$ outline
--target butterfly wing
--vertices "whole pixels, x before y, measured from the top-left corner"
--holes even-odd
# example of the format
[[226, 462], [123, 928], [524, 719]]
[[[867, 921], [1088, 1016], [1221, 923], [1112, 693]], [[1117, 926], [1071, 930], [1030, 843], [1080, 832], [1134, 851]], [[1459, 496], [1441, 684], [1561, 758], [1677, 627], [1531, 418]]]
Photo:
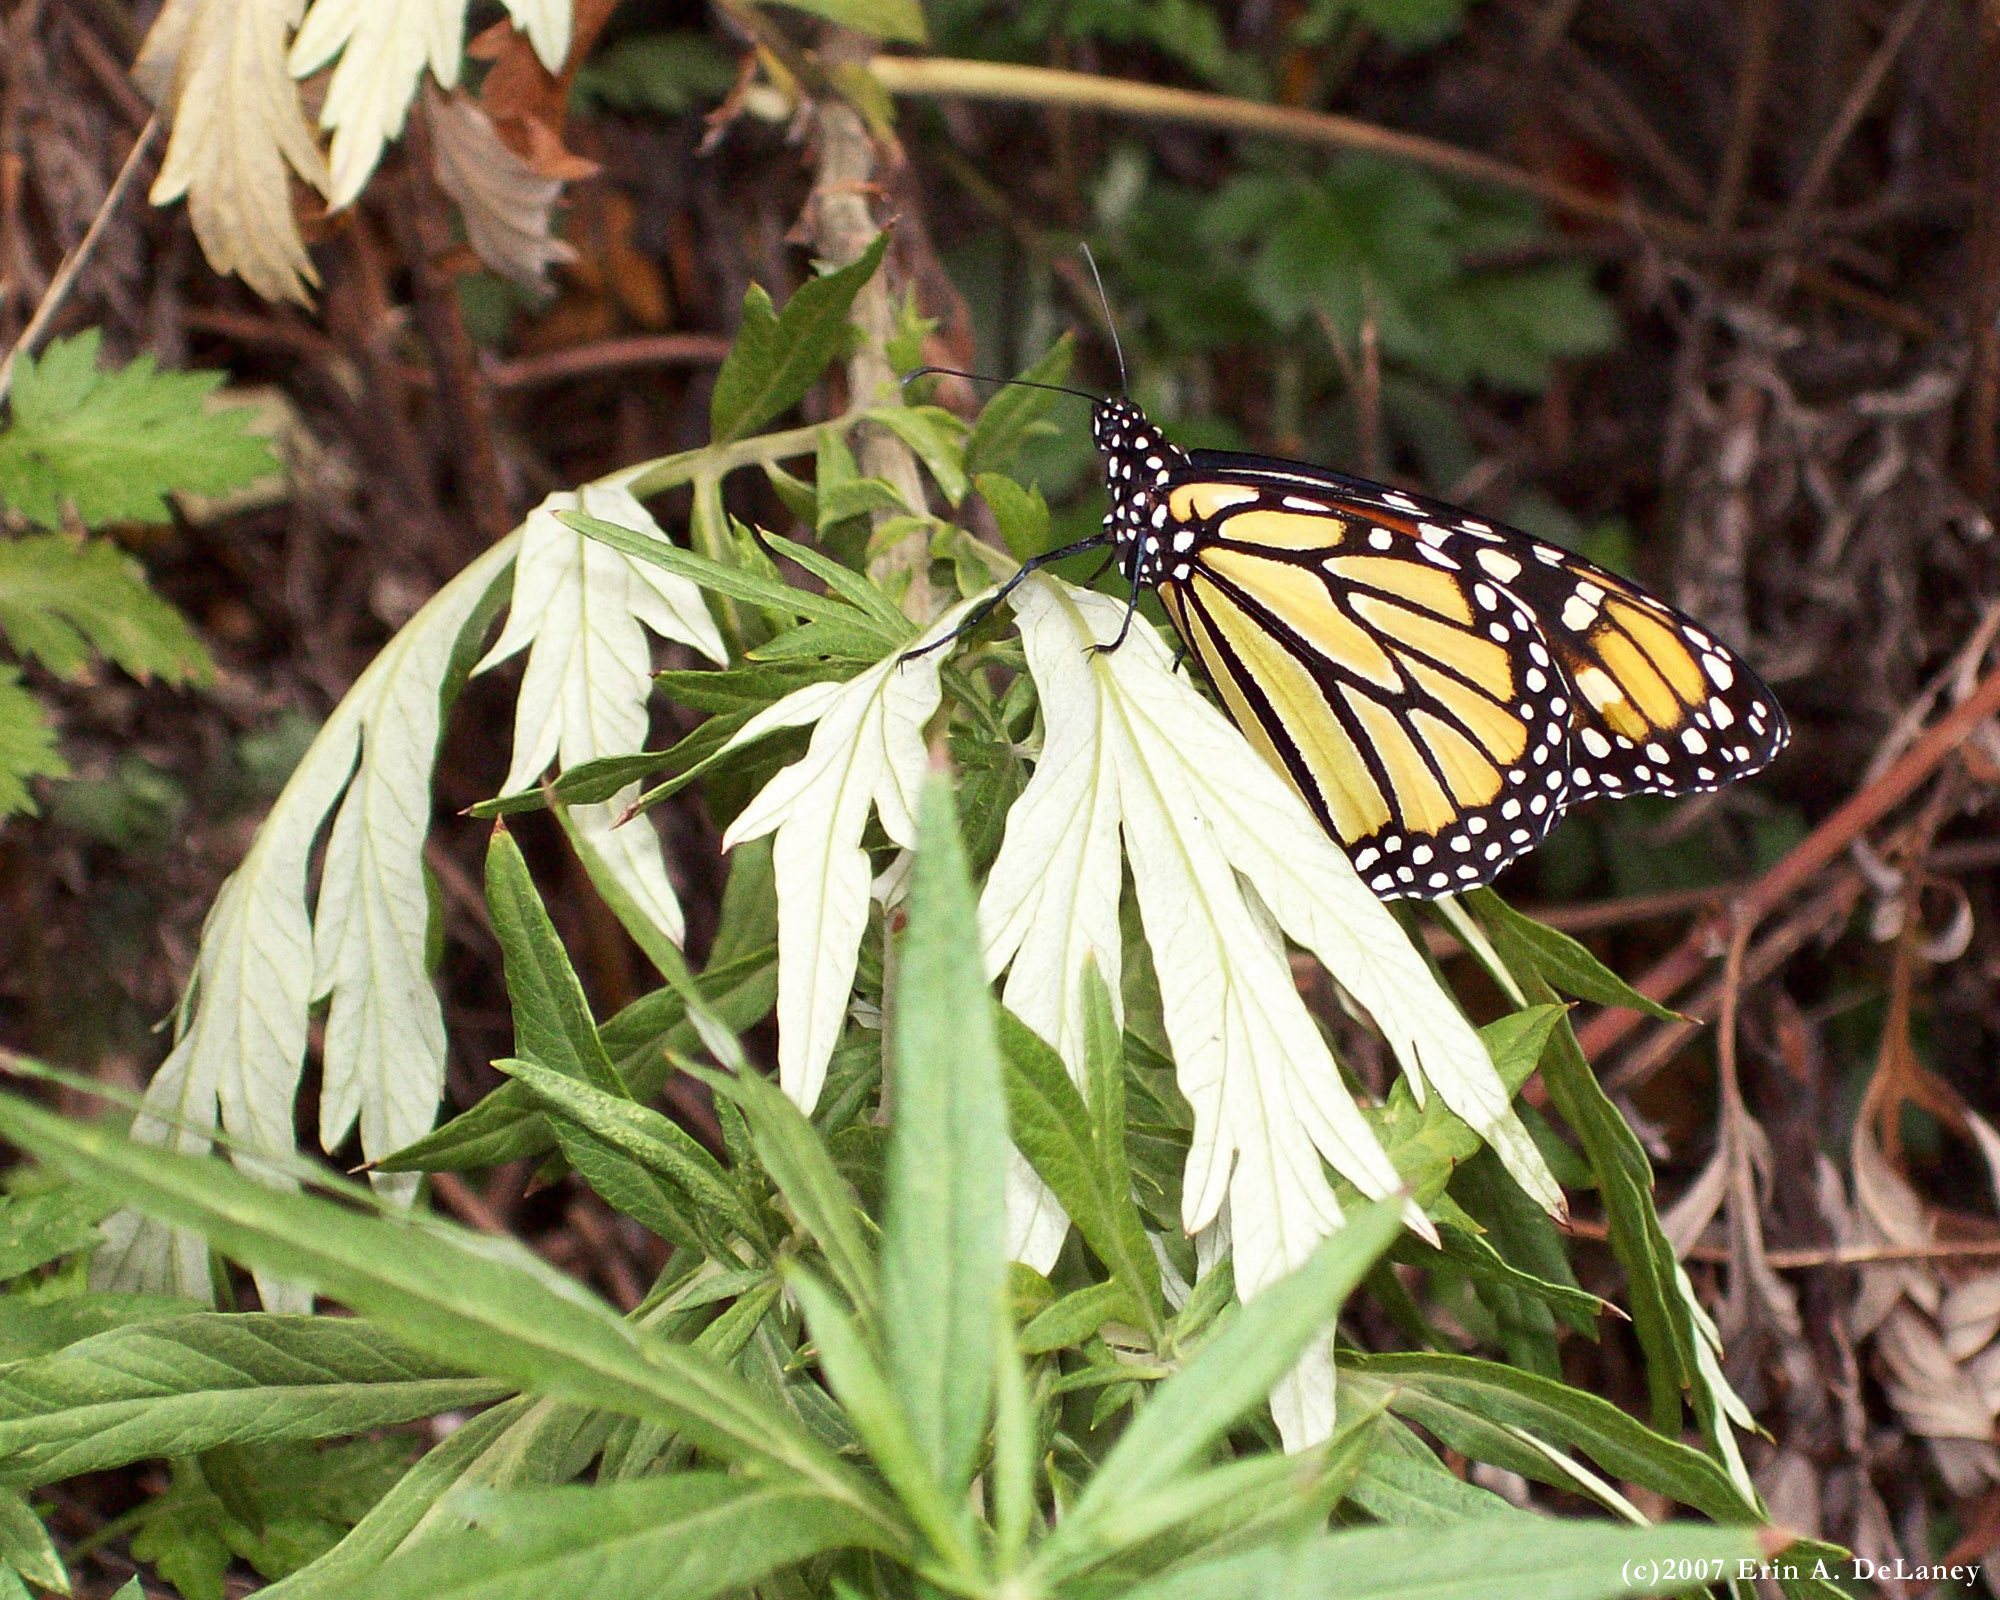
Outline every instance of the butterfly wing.
[[1693, 621], [1647, 593], [1565, 551], [1515, 535], [1519, 548], [1505, 554], [1521, 568], [1505, 587], [1535, 615], [1575, 694], [1569, 752], [1571, 803], [1603, 795], [1684, 794], [1714, 790], [1768, 766], [1789, 739], [1789, 727], [1773, 693], [1741, 659]]
[[1175, 625], [1247, 735], [1300, 792], [1379, 894], [1429, 896], [1483, 884], [1545, 837], [1568, 805], [1597, 794], [1678, 793], [1716, 787], [1766, 765], [1787, 736], [1775, 699], [1740, 661], [1677, 612], [1565, 551], [1404, 492], [1287, 462], [1201, 451], [1167, 489], [1160, 594]]
[[1178, 557], [1159, 587], [1169, 615], [1247, 736], [1304, 797], [1374, 889], [1385, 895], [1432, 895], [1482, 884], [1547, 835], [1567, 799], [1566, 721], [1556, 698], [1527, 688], [1530, 671], [1553, 683], [1553, 663], [1525, 606], [1424, 553], [1421, 542], [1332, 497], [1205, 476], [1171, 488], [1167, 529]]

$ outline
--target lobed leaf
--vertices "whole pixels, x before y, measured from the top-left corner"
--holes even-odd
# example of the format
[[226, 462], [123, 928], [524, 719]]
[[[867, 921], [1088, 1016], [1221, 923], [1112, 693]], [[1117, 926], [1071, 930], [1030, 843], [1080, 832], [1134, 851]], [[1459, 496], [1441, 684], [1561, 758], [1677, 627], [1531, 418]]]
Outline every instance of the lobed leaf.
[[711, 443], [719, 445], [748, 435], [798, 402], [839, 352], [846, 334], [848, 312], [858, 292], [877, 270], [888, 244], [888, 233], [879, 233], [860, 257], [848, 266], [807, 279], [790, 297], [782, 314], [775, 311], [767, 291], [754, 283], [746, 293], [739, 333], [718, 373], [711, 402]]
[[[0, 625], [17, 654], [36, 660], [60, 677], [78, 679], [97, 654], [141, 680], [156, 676], [171, 684], [209, 682], [215, 671], [209, 653], [182, 616], [148, 586], [142, 568], [115, 545], [103, 539], [75, 540], [58, 534], [0, 540]], [[0, 433], [0, 452], [8, 435]]]
[[[221, 372], [158, 372], [150, 355], [108, 372], [99, 368], [100, 333], [93, 328], [72, 338], [53, 341], [38, 361], [24, 356], [16, 365], [11, 392], [12, 421], [0, 434], [0, 504], [42, 527], [57, 528], [70, 515], [90, 528], [116, 521], [167, 522], [171, 516], [166, 497], [173, 491], [216, 493], [236, 489], [275, 472], [279, 464], [268, 443], [248, 432], [248, 415], [239, 408], [210, 409], [203, 403], [225, 380]], [[100, 586], [109, 581], [101, 570], [93, 575]]]
[[21, 683], [19, 670], [10, 664], [0, 663], [0, 817], [19, 813], [36, 814], [38, 810], [28, 788], [28, 780], [37, 777], [65, 777], [70, 771], [58, 749], [56, 733], [35, 696]]

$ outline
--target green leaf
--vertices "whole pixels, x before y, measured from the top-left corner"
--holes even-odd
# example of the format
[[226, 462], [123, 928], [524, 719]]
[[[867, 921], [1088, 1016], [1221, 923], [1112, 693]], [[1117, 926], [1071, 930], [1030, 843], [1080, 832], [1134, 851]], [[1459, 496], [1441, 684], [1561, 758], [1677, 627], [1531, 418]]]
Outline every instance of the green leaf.
[[1456, 1476], [1415, 1432], [1393, 1417], [1383, 1419], [1378, 1446], [1368, 1457], [1348, 1497], [1353, 1504], [1380, 1521], [1397, 1526], [1450, 1526], [1473, 1520], [1533, 1515], [1516, 1509], [1498, 1495]]
[[1513, 909], [1493, 890], [1483, 887], [1463, 899], [1495, 932], [1504, 929], [1550, 987], [1577, 998], [1609, 1006], [1633, 1009], [1658, 1020], [1681, 1021], [1680, 1015], [1641, 994], [1605, 966], [1580, 942]]
[[[1585, 1337], [1596, 1338], [1595, 1318], [1609, 1308], [1606, 1302], [1570, 1283], [1530, 1273], [1511, 1263], [1480, 1234], [1448, 1224], [1439, 1229], [1441, 1253], [1469, 1276], [1503, 1285], [1530, 1296], [1559, 1313], [1570, 1326]], [[1394, 1258], [1417, 1266], [1428, 1265], [1438, 1254], [1416, 1240], [1400, 1242]]]
[[922, 460], [950, 504], [955, 507], [961, 502], [969, 485], [965, 462], [966, 425], [957, 417], [941, 407], [930, 405], [915, 406], [887, 405], [869, 409], [866, 417], [897, 435]]
[[725, 1023], [710, 1010], [679, 947], [649, 907], [641, 904], [621, 873], [612, 869], [599, 845], [587, 831], [577, 826], [569, 806], [561, 803], [554, 809], [564, 835], [603, 901], [673, 991], [681, 997], [687, 1018], [712, 1056], [733, 1066], [742, 1060], [741, 1042]]
[[1422, 305], [1426, 349], [1413, 359], [1452, 388], [1464, 388], [1475, 380], [1536, 393], [1549, 387], [1556, 360], [1602, 353], [1616, 346], [1621, 328], [1615, 310], [1596, 287], [1592, 269], [1574, 262], [1465, 274], [1426, 299]]
[[1330, 1513], [1358, 1478], [1382, 1425], [1380, 1410], [1359, 1410], [1325, 1443], [1299, 1455], [1255, 1454], [1183, 1475], [1114, 1509], [1097, 1521], [1093, 1566], [1116, 1560], [1120, 1573], [1148, 1573], [1193, 1559], [1209, 1559], [1278, 1542], [1290, 1542], [1323, 1529]]
[[950, 1503], [938, 1480], [934, 1466], [913, 1430], [912, 1419], [855, 1325], [827, 1288], [804, 1269], [794, 1268], [786, 1279], [804, 1314], [818, 1352], [819, 1365], [856, 1435], [862, 1440], [877, 1470], [901, 1499], [905, 1510], [938, 1550], [954, 1560], [962, 1559], [966, 1548]]
[[361, 1215], [316, 1196], [274, 1190], [219, 1161], [142, 1146], [106, 1128], [73, 1123], [12, 1095], [0, 1095], [0, 1136], [78, 1178], [114, 1186], [122, 1199], [147, 1215], [203, 1232], [215, 1248], [273, 1273], [308, 1282], [384, 1325], [418, 1348], [460, 1367], [619, 1413], [664, 1421], [723, 1459], [760, 1461], [846, 1499], [895, 1530], [867, 1490], [790, 1420], [730, 1373], [686, 1348], [640, 1334], [577, 1284], [518, 1246], [434, 1221]]
[[830, 1549], [871, 1545], [871, 1529], [848, 1507], [795, 1485], [743, 1482], [717, 1472], [686, 1472], [616, 1484], [466, 1494], [453, 1503], [474, 1522], [471, 1528], [434, 1533], [341, 1594], [357, 1600], [541, 1600], [548, 1596], [589, 1596], [593, 1600], [694, 1600], [744, 1588], [774, 1571]]
[[666, 1241], [703, 1257], [723, 1255], [727, 1249], [726, 1238], [717, 1236], [687, 1204], [686, 1196], [653, 1172], [568, 1119], [555, 1115], [546, 1120], [562, 1157], [589, 1188], [612, 1207]]
[[68, 1577], [61, 1559], [47, 1530], [25, 1498], [12, 1490], [0, 1490], [0, 1575], [10, 1569], [29, 1582], [64, 1595], [71, 1593]]
[[704, 32], [688, 29], [630, 35], [584, 62], [575, 72], [574, 91], [578, 97], [628, 110], [648, 110], [674, 117], [700, 106], [720, 102], [734, 81], [734, 64], [718, 39]]
[[666, 1179], [701, 1211], [707, 1211], [762, 1249], [770, 1248], [760, 1222], [711, 1154], [685, 1130], [655, 1110], [529, 1061], [499, 1060], [493, 1065], [529, 1088], [541, 1101], [606, 1143]]
[[60, 778], [68, 775], [69, 767], [57, 749], [56, 731], [46, 718], [38, 700], [21, 684], [19, 670], [11, 664], [0, 663], [0, 817], [20, 813], [37, 814], [26, 780], [39, 776]]
[[888, 41], [924, 44], [928, 38], [920, 0], [779, 0], [791, 8], [824, 18], [838, 25]]
[[358, 1585], [379, 1569], [434, 1512], [441, 1498], [456, 1487], [491, 1480], [479, 1472], [480, 1461], [528, 1417], [558, 1409], [522, 1396], [480, 1412], [458, 1427], [422, 1457], [367, 1511], [339, 1543], [305, 1567], [259, 1592], [271, 1600], [322, 1600]]
[[576, 531], [642, 561], [664, 568], [716, 593], [788, 615], [818, 618], [852, 619], [853, 609], [837, 599], [792, 586], [767, 575], [717, 561], [580, 512], [557, 512], [558, 519]]
[[[1595, 1175], [1606, 1212], [1609, 1244], [1627, 1278], [1630, 1315], [1645, 1355], [1654, 1424], [1661, 1432], [1678, 1431], [1684, 1393], [1700, 1379], [1694, 1343], [1698, 1336], [1677, 1284], [1678, 1260], [1664, 1232], [1653, 1198], [1653, 1174], [1642, 1145], [1591, 1069], [1565, 1016], [1551, 1032], [1540, 1066], [1552, 1104], [1577, 1137]], [[1498, 955], [1514, 973], [1530, 1000], [1553, 1004], [1558, 996], [1540, 975], [1536, 948], [1510, 919], [1496, 915], [1487, 923]]]
[[[1612, 1476], [1645, 1485], [1716, 1520], [1741, 1522], [1758, 1516], [1719, 1464], [1699, 1451], [1653, 1431], [1609, 1401], [1541, 1375], [1470, 1357], [1419, 1353], [1368, 1356], [1342, 1351], [1336, 1357], [1347, 1395], [1386, 1399], [1389, 1409], [1475, 1459], [1494, 1460], [1496, 1438], [1511, 1440], [1504, 1430], [1520, 1429], [1579, 1450]], [[1496, 1464], [1568, 1488], [1544, 1456], [1519, 1442], [1506, 1442]]]
[[1026, 1545], [1035, 1512], [1035, 1483], [1040, 1435], [1039, 1420], [1031, 1403], [1025, 1366], [1014, 1336], [1013, 1319], [1004, 1308], [996, 1312], [996, 1371], [992, 1469], [993, 1498], [994, 1564], [1002, 1576], [1015, 1572]]
[[[1156, 1336], [1161, 1331], [1159, 1269], [1131, 1194], [1129, 1170], [1124, 1167], [1122, 1139], [1115, 1156], [1096, 1139], [1090, 1110], [1076, 1091], [1057, 1052], [1011, 1013], [1001, 1012], [1009, 1122], [1015, 1145], [1053, 1192], [1092, 1249], [1123, 1288], [1130, 1308]], [[1093, 1026], [1093, 1047], [1104, 1049], [1099, 1031]], [[1094, 992], [1104, 994], [1101, 977]]]
[[1007, 548], [1017, 559], [1025, 561], [1049, 548], [1050, 512], [1038, 486], [1024, 489], [1012, 479], [996, 473], [980, 473], [975, 481], [978, 492], [992, 510]]
[[0, 1279], [14, 1278], [67, 1254], [95, 1246], [101, 1240], [96, 1225], [118, 1206], [114, 1199], [66, 1185], [37, 1194], [0, 1195]]
[[[553, 1138], [532, 1094], [522, 1086], [507, 1083], [443, 1126], [373, 1165], [377, 1171], [469, 1170], [538, 1155], [551, 1148]], [[641, 1100], [656, 1094], [667, 1076], [667, 1051], [691, 1052], [700, 1044], [678, 993], [665, 986], [636, 1001], [605, 1023], [599, 1034], [621, 1078]], [[741, 1032], [768, 1015], [775, 998], [775, 949], [768, 947], [708, 969], [695, 983], [722, 1025]]]
[[1124, 1284], [1115, 1279], [1081, 1288], [1061, 1297], [1034, 1317], [1019, 1334], [1019, 1347], [1023, 1355], [1038, 1355], [1078, 1345], [1090, 1338], [1108, 1321], [1133, 1317], [1130, 1293]]
[[223, 1576], [233, 1556], [222, 1527], [226, 1514], [218, 1498], [207, 1491], [196, 1462], [184, 1460], [172, 1463], [173, 1481], [168, 1491], [144, 1504], [144, 1522], [131, 1539], [131, 1553], [167, 1579], [185, 1600], [224, 1600]]
[[630, 1100], [629, 1092], [601, 1041], [580, 984], [545, 909], [517, 844], [503, 826], [494, 828], [486, 858], [486, 897], [497, 939], [501, 945], [518, 1052], [527, 1059], [614, 1096]]
[[98, 653], [141, 680], [156, 676], [171, 684], [210, 682], [215, 671], [208, 652], [180, 614], [149, 587], [140, 565], [110, 541], [52, 534], [0, 540], [0, 626], [19, 655], [38, 660], [59, 677], [78, 679]]
[[901, 945], [889, 1044], [892, 1115], [886, 1163], [882, 1271], [882, 1321], [887, 1370], [931, 1470], [949, 1498], [963, 1493], [983, 1437], [993, 1381], [994, 1310], [1006, 1281], [1003, 1257], [1006, 1112], [992, 1002], [980, 955], [976, 905], [947, 780], [935, 771], [925, 783], [918, 805], [918, 847], [908, 903], [908, 928]]
[[[1031, 436], [1059, 399], [1047, 390], [1008, 383], [997, 388], [980, 412], [964, 445], [964, 470], [973, 477], [1009, 469], [1024, 442]], [[1065, 333], [1050, 349], [1017, 376], [1030, 383], [1061, 384], [1068, 380], [1074, 351], [1074, 334]]]
[[1479, 1029], [1481, 1037], [1510, 1096], [1518, 1095], [1537, 1067], [1554, 1028], [1567, 1014], [1567, 1008], [1559, 1004], [1531, 1005], [1503, 1016]]
[[114, 1329], [0, 1373], [0, 1475], [19, 1484], [48, 1482], [141, 1459], [195, 1454], [225, 1443], [316, 1438], [360, 1432], [501, 1398], [506, 1389], [423, 1356], [377, 1329], [354, 1319], [205, 1313]]
[[851, 1189], [834, 1164], [817, 1130], [777, 1086], [755, 1072], [732, 1074], [700, 1072], [722, 1100], [738, 1106], [749, 1128], [758, 1164], [783, 1197], [796, 1220], [818, 1244], [837, 1282], [863, 1320], [875, 1320], [880, 1287], [861, 1209]]
[[884, 478], [857, 476], [829, 484], [821, 491], [816, 526], [823, 536], [848, 520], [878, 511], [910, 514], [910, 508], [900, 491]]
[[43, 527], [59, 527], [66, 509], [91, 528], [112, 521], [170, 521], [165, 495], [174, 490], [216, 493], [239, 488], [277, 470], [279, 464], [267, 443], [248, 434], [246, 413], [238, 407], [211, 412], [203, 402], [226, 377], [220, 372], [160, 373], [149, 355], [109, 372], [98, 370], [99, 333], [93, 328], [73, 338], [53, 341], [39, 361], [24, 357], [16, 367], [11, 392], [12, 424], [0, 433], [0, 505]]
[[1244, 1413], [1261, 1402], [1311, 1342], [1331, 1325], [1341, 1305], [1401, 1230], [1401, 1201], [1390, 1199], [1355, 1210], [1297, 1271], [1269, 1286], [1239, 1310], [1178, 1374], [1156, 1388], [1044, 1546], [1043, 1560], [1058, 1570], [1086, 1556], [1097, 1518], [1167, 1483], [1193, 1463]]
[[151, 1563], [191, 1600], [224, 1600], [223, 1572], [232, 1556], [243, 1558], [268, 1578], [289, 1574], [331, 1550], [406, 1470], [411, 1447], [406, 1439], [389, 1438], [329, 1446], [294, 1443], [228, 1445], [170, 1463], [171, 1485], [129, 1514], [137, 1526], [130, 1544], [134, 1555]]
[[1641, 1530], [1600, 1522], [1508, 1517], [1447, 1528], [1369, 1528], [1332, 1533], [1290, 1548], [1269, 1548], [1189, 1567], [1127, 1592], [1127, 1600], [1249, 1600], [1281, 1594], [1314, 1596], [1314, 1600], [1609, 1600], [1615, 1596], [1671, 1593], [1737, 1576], [1753, 1577], [1766, 1551], [1755, 1530], [1678, 1524]]
[[23, 1294], [0, 1295], [0, 1364], [9, 1364], [48, 1354], [105, 1331], [137, 1322], [157, 1321], [186, 1315], [197, 1308], [194, 1301], [174, 1297], [103, 1292], [81, 1292], [43, 1301]]
[[739, 333], [718, 373], [711, 403], [711, 443], [722, 444], [748, 435], [798, 402], [839, 352], [846, 336], [847, 316], [856, 295], [877, 270], [889, 241], [885, 231], [851, 265], [806, 280], [790, 297], [782, 314], [775, 312], [768, 292], [754, 283], [746, 293]]
[[764, 534], [764, 539], [771, 547], [805, 568], [877, 625], [891, 643], [910, 637], [916, 628], [872, 581], [816, 550], [774, 534]]
[[709, 955], [709, 974], [715, 973], [741, 958], [774, 948], [777, 939], [778, 909], [772, 841], [765, 839], [741, 842], [731, 854], [727, 880], [724, 887], [718, 925]]

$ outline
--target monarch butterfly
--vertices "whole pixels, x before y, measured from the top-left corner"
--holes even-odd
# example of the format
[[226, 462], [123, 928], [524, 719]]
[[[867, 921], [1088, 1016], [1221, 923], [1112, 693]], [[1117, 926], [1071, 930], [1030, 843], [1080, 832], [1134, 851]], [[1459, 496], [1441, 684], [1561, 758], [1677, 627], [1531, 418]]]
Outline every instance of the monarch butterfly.
[[1130, 400], [1092, 398], [1094, 439], [1105, 456], [1110, 503], [1102, 534], [1037, 558], [966, 622], [970, 627], [1034, 565], [1106, 545], [1137, 596], [1149, 584], [1239, 728], [1298, 792], [1379, 896], [1428, 898], [1481, 886], [1547, 837], [1567, 808], [1597, 796], [1701, 793], [1762, 770], [1789, 741], [1789, 724], [1771, 691], [1736, 654], [1666, 603], [1567, 551], [1438, 501], [1294, 461], [1173, 446]]

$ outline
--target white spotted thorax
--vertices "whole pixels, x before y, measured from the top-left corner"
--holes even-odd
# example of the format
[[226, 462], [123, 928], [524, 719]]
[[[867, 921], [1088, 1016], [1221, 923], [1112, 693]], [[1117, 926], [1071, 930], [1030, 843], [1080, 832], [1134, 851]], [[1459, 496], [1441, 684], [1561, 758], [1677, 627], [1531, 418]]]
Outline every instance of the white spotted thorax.
[[1189, 453], [1167, 441], [1138, 407], [1125, 399], [1098, 401], [1092, 414], [1095, 442], [1106, 455], [1110, 503], [1103, 525], [1126, 577], [1151, 585], [1170, 577], [1185, 580], [1190, 574], [1184, 556], [1195, 540], [1191, 530], [1179, 529], [1180, 547], [1176, 553], [1166, 487], [1172, 478], [1192, 466]]
[[1098, 401], [1092, 431], [1107, 460], [1106, 537], [1127, 580], [1153, 587], [1234, 719], [1304, 797], [1371, 887], [1385, 896], [1432, 896], [1482, 885], [1545, 838], [1568, 807], [1598, 796], [1709, 791], [1768, 766], [1790, 735], [1779, 704], [1744, 662], [1691, 621], [1634, 585], [1556, 546], [1402, 490], [1291, 461], [1177, 447], [1129, 400]]

